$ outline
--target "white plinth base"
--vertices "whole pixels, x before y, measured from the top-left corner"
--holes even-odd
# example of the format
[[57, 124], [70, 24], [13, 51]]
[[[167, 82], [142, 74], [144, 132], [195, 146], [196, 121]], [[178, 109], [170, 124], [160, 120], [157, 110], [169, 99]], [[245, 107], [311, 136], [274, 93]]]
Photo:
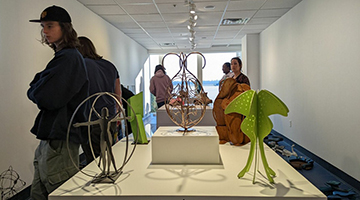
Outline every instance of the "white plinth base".
[[184, 134], [183, 132], [175, 132], [180, 127], [172, 126], [168, 126], [164, 127], [159, 127], [152, 137], [151, 145], [152, 147], [152, 164], [220, 164], [219, 144], [219, 140], [217, 132], [215, 127], [211, 126], [197, 127], [192, 127], [197, 131], [193, 132], [188, 132]]

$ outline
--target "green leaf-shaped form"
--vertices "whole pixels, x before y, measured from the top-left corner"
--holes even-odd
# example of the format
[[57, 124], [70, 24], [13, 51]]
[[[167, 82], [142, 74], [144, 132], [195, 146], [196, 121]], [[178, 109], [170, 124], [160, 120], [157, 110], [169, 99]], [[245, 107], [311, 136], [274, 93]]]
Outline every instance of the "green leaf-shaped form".
[[234, 112], [239, 113], [248, 117], [244, 119], [244, 120], [241, 125], [241, 128], [246, 135], [251, 139], [255, 139], [257, 130], [255, 116], [256, 118], [257, 112], [257, 98], [256, 94], [254, 90], [249, 90], [245, 92], [244, 92], [238, 96], [232, 101], [229, 104], [224, 111], [225, 115]]
[[266, 90], [261, 90], [258, 94], [258, 96], [260, 104], [260, 109], [264, 112], [266, 116], [269, 116], [273, 114], [279, 114], [287, 117], [289, 110], [285, 104], [276, 96], [272, 93]]
[[[243, 93], [234, 99], [228, 106], [225, 110], [225, 114], [228, 114], [234, 112], [242, 114], [246, 117], [242, 123], [241, 128], [244, 133], [250, 138], [251, 144], [248, 160], [246, 165], [242, 171], [237, 175], [240, 179], [245, 173], [249, 171], [252, 162], [254, 157], [257, 153], [256, 148], [258, 142], [260, 152], [266, 174], [270, 182], [273, 183], [274, 182], [272, 176], [275, 176], [275, 173], [268, 165], [265, 155], [263, 143], [263, 139], [268, 135], [273, 127], [272, 121], [267, 116], [274, 114], [278, 114], [286, 116], [289, 111], [287, 107], [280, 99], [270, 92], [266, 90], [263, 90], [257, 93], [253, 90], [250, 90]], [[253, 181], [254, 184], [255, 180], [256, 170], [257, 164], [255, 164], [255, 171]]]
[[253, 107], [252, 105], [254, 104], [253, 99], [255, 96], [255, 91], [253, 90], [248, 90], [242, 93], [234, 99], [233, 100], [226, 108], [225, 110], [225, 114], [230, 114], [228, 113], [236, 112], [241, 114], [245, 116], [249, 116], [250, 113], [254, 113]]
[[238, 96], [232, 101], [228, 105], [224, 111], [225, 115], [234, 112], [239, 113], [246, 116], [241, 125], [241, 128], [245, 134], [250, 138], [251, 144], [249, 155], [246, 166], [244, 168], [238, 175], [238, 179], [244, 176], [246, 172], [248, 172], [251, 166], [255, 153], [257, 133], [256, 117], [257, 113], [257, 96], [255, 90], [249, 90], [244, 92]]

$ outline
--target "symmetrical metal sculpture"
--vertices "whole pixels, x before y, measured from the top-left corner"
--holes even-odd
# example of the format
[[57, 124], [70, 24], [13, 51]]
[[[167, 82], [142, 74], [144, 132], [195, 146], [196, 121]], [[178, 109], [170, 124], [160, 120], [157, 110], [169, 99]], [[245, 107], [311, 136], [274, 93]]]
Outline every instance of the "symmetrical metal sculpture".
[[171, 120], [177, 125], [183, 127], [179, 130], [184, 132], [193, 131], [190, 128], [196, 125], [201, 121], [204, 116], [206, 109], [206, 95], [204, 92], [201, 82], [188, 70], [187, 65], [187, 59], [190, 55], [195, 54], [201, 55], [204, 61], [203, 69], [205, 66], [205, 57], [201, 53], [197, 52], [193, 52], [186, 55], [181, 52], [180, 54], [173, 53], [169, 53], [165, 55], [162, 61], [164, 67], [164, 59], [169, 55], [175, 55], [179, 57], [179, 64], [180, 68], [176, 75], [172, 79], [173, 84], [175, 84], [172, 91], [168, 91], [169, 93], [169, 98], [165, 104], [166, 110]]
[[251, 166], [254, 157], [255, 155], [255, 165], [254, 170], [253, 183], [255, 183], [255, 179], [258, 165], [258, 154], [257, 149], [259, 146], [262, 160], [267, 177], [270, 183], [274, 183], [273, 176], [277, 175], [269, 166], [266, 158], [264, 150], [263, 139], [272, 131], [273, 125], [271, 121], [268, 117], [273, 114], [279, 114], [287, 117], [289, 110], [287, 107], [280, 99], [270, 92], [266, 90], [261, 90], [260, 92], [256, 92], [253, 90], [248, 90], [237, 97], [229, 104], [225, 110], [225, 114], [228, 114], [234, 112], [242, 114], [246, 117], [242, 123], [241, 126], [242, 131], [250, 138], [251, 144], [249, 155], [246, 166], [244, 168], [238, 175], [238, 179], [244, 176], [246, 172], [248, 172]]
[[[134, 142], [134, 146], [129, 156], [128, 155], [129, 144], [128, 129], [124, 127], [127, 125], [126, 120], [129, 120], [129, 117], [125, 117], [126, 115], [125, 110], [121, 104], [116, 97], [118, 95], [106, 92], [102, 92], [91, 95], [87, 98], [78, 106], [73, 114], [68, 127], [67, 140], [67, 145], [69, 142], [69, 133], [72, 126], [76, 128], [82, 126], [88, 126], [88, 135], [90, 148], [94, 158], [94, 162], [98, 162], [96, 161], [91, 141], [90, 125], [99, 124], [101, 129], [100, 142], [100, 150], [99, 163], [96, 164], [102, 172], [98, 175], [91, 175], [86, 173], [79, 169], [73, 160], [72, 161], [79, 171], [88, 176], [93, 177], [92, 183], [114, 183], [118, 177], [122, 174], [122, 170], [127, 163], [130, 159], [134, 152], [136, 147], [136, 139]], [[116, 166], [115, 159], [112, 150], [113, 138], [110, 132], [110, 124], [114, 122], [120, 122], [123, 127], [122, 130], [125, 131], [126, 141], [126, 146], [124, 158], [122, 165], [118, 169]], [[98, 99], [103, 96], [108, 96], [112, 98], [116, 102], [119, 112], [115, 114], [116, 115], [109, 119], [109, 113], [107, 107], [102, 107], [101, 114], [95, 109], [95, 105]], [[83, 105], [92, 98], [95, 98], [91, 106], [87, 122], [78, 123], [72, 124], [74, 116], [75, 116], [79, 109]], [[126, 100], [122, 98], [123, 102], [129, 105], [128, 108], [130, 108], [131, 112], [135, 113], [133, 109]], [[98, 120], [91, 121], [91, 118], [94, 113], [97, 116]], [[134, 133], [134, 138], [138, 138], [139, 132]], [[110, 170], [112, 164], [114, 171]]]

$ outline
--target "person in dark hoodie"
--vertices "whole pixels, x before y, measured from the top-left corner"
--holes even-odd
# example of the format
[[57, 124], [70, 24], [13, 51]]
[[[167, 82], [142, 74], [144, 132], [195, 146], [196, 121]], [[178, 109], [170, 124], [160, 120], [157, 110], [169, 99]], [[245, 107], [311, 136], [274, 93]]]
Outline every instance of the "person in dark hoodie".
[[[31, 82], [27, 94], [28, 98], [37, 105], [40, 111], [36, 118], [31, 131], [40, 142], [35, 152], [34, 163], [34, 178], [31, 187], [31, 198], [38, 200], [48, 199], [48, 195], [76, 173], [78, 172], [79, 158], [79, 148], [82, 141], [81, 132], [80, 128], [71, 128], [69, 132], [69, 142], [67, 146], [67, 140], [68, 126], [74, 112], [78, 106], [88, 95], [88, 79], [84, 61], [82, 56], [76, 48], [79, 44], [76, 31], [73, 28], [70, 16], [65, 9], [57, 6], [49, 6], [41, 14], [39, 19], [29, 21], [41, 23], [42, 28], [41, 33], [41, 42], [50, 46], [55, 52], [54, 57], [41, 72], [37, 73]], [[83, 110], [79, 109], [74, 116], [73, 123], [87, 121]]]
[[171, 80], [167, 74], [166, 76], [165, 68], [161, 65], [157, 65], [155, 68], [154, 76], [151, 78], [150, 83], [150, 91], [156, 98], [157, 107], [159, 108], [164, 105], [169, 96], [169, 91], [171, 92], [173, 88], [173, 85]]
[[[121, 102], [121, 91], [119, 74], [117, 69], [110, 61], [106, 60], [101, 56], [97, 53], [96, 49], [92, 41], [88, 37], [82, 36], [78, 38], [80, 43], [79, 52], [83, 55], [86, 66], [87, 71], [90, 84], [89, 91], [89, 95], [101, 92], [108, 92], [114, 94], [116, 94], [116, 98]], [[91, 142], [87, 140], [81, 145], [85, 155], [87, 163], [88, 164], [94, 160], [90, 145], [91, 144], [96, 159], [101, 153], [101, 140], [100, 136], [102, 131], [99, 124], [91, 125]], [[101, 113], [102, 108], [105, 107], [109, 110], [109, 119], [113, 118], [117, 112], [117, 105], [114, 99], [109, 96], [104, 95], [99, 98], [94, 105], [94, 109], [99, 113]], [[116, 130], [116, 124], [117, 123], [113, 122], [110, 127], [110, 131], [113, 137]], [[91, 116], [91, 121], [95, 121], [99, 118], [93, 113]], [[91, 100], [91, 106], [94, 100], [93, 97]], [[89, 110], [85, 113], [89, 116]]]

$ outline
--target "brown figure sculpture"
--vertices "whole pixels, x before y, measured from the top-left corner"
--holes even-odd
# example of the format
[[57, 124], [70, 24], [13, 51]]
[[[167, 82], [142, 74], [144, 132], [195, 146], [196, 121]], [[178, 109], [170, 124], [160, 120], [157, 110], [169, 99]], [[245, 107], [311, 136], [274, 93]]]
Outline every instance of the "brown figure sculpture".
[[248, 137], [243, 133], [240, 127], [243, 120], [244, 116], [238, 113], [224, 114], [224, 111], [227, 106], [232, 100], [245, 91], [250, 90], [250, 86], [246, 84], [241, 84], [237, 83], [235, 79], [229, 78], [224, 81], [221, 89], [219, 93], [214, 102], [213, 109], [213, 116], [217, 124], [216, 128], [219, 135], [219, 144], [225, 144], [226, 142], [230, 142], [234, 145], [238, 146], [246, 144], [250, 141]]

